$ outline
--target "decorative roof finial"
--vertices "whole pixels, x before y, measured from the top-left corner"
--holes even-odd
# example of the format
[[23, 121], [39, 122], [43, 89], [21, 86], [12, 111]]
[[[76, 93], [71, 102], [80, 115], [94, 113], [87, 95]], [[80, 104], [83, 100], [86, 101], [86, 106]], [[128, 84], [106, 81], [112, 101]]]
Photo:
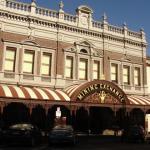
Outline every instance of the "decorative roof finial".
[[144, 28], [141, 28], [140, 31], [144, 32]]
[[62, 10], [64, 6], [63, 1], [60, 1], [59, 6], [60, 10]]
[[101, 17], [103, 17], [103, 21], [107, 21], [107, 16], [105, 12], [104, 12], [103, 16]]
[[36, 0], [31, 0], [31, 5], [32, 7], [36, 7]]
[[127, 26], [126, 22], [124, 22], [123, 25], [125, 28]]

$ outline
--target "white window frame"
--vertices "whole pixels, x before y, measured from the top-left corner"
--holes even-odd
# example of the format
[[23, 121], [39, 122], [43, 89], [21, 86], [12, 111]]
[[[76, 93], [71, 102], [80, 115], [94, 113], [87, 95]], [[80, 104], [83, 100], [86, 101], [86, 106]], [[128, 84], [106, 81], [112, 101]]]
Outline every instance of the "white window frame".
[[6, 48], [9, 47], [17, 48], [16, 49], [16, 54], [15, 63], [14, 66], [15, 64], [14, 72], [11, 73], [18, 73], [19, 71], [19, 64], [20, 66], [19, 61], [20, 57], [19, 59], [19, 53], [18, 49], [20, 48], [20, 45], [18, 44], [6, 42], [4, 42], [3, 56], [2, 63], [2, 70], [4, 73], [5, 69], [4, 71], [5, 61], [5, 57], [6, 53], [4, 52], [6, 52]]
[[[122, 62], [122, 66], [121, 64], [122, 68], [121, 67], [122, 72], [122, 85], [127, 86], [132, 86], [133, 85], [132, 80], [133, 79], [132, 68], [131, 70], [132, 66], [134, 65], [129, 62]], [[129, 78], [130, 84], [128, 85], [129, 84], [124, 84], [123, 79], [123, 67], [125, 66], [129, 66], [129, 70], [130, 80]]]
[[[25, 61], [24, 60], [24, 56], [23, 59], [23, 68], [22, 69], [24, 74], [33, 74], [34, 76], [35, 70], [35, 60], [36, 54], [35, 56], [35, 51], [30, 49], [24, 49], [24, 51], [23, 55], [25, 56], [25, 53], [26, 51], [32, 54], [33, 54], [32, 67], [32, 72], [25, 72], [24, 69], [24, 63]], [[31, 62], [27, 62], [25, 63], [30, 63]]]
[[[75, 53], [68, 52], [64, 52], [64, 79], [69, 80], [73, 80], [77, 78], [77, 74], [78, 64], [77, 58], [75, 57]], [[72, 75], [72, 79], [68, 78], [65, 77], [65, 72], [66, 62], [66, 58], [68, 57], [72, 57], [73, 59], [73, 63], [72, 70], [73, 74]]]
[[[118, 67], [119, 67], [117, 63], [111, 63], [110, 70], [110, 77], [111, 81], [117, 83], [117, 85], [119, 80], [118, 77]], [[116, 72], [114, 73], [112, 73], [112, 67], [114, 64]], [[112, 79], [112, 74], [115, 75], [116, 79], [115, 81], [113, 80]]]
[[40, 64], [39, 68], [40, 66], [40, 76], [44, 76], [41, 74], [42, 72], [41, 71], [42, 59], [43, 53], [46, 53], [51, 55], [51, 76], [49, 77], [54, 78], [54, 74], [56, 74], [54, 72], [55, 60], [54, 61], [55, 55], [55, 50], [51, 49], [41, 48], [40, 51], [41, 52], [40, 55], [40, 61], [39, 59], [40, 63]]
[[[41, 66], [40, 64], [41, 70], [41, 76], [51, 76], [51, 71], [52, 73], [51, 69], [52, 71], [52, 53], [44, 52], [43, 51], [41, 58]], [[43, 64], [42, 62], [44, 54], [45, 56], [49, 56], [50, 57], [49, 64]], [[49, 68], [49, 73], [47, 74], [42, 74], [42, 67], [44, 66], [48, 66]]]
[[[65, 68], [64, 66], [65, 70], [64, 68], [64, 74], [66, 79], [73, 79], [74, 75], [74, 57], [69, 55], [66, 55], [65, 60]], [[66, 63], [67, 63], [67, 58], [71, 57], [69, 58], [71, 58], [71, 67], [69, 68], [70, 70], [71, 76], [69, 77], [66, 76], [66, 70], [68, 68]], [[67, 68], [66, 68], [66, 67], [67, 67]]]
[[121, 62], [119, 61], [114, 60], [110, 60], [110, 82], [111, 80], [111, 64], [116, 64], [118, 66], [117, 69], [118, 74], [117, 75], [118, 82], [115, 84], [120, 84], [121, 82], [120, 77], [121, 69], [120, 71], [121, 67]]
[[95, 79], [94, 76], [94, 72], [97, 72], [95, 71], [94, 70], [94, 65], [96, 61], [98, 64], [97, 68], [98, 66], [97, 70], [98, 68], [97, 73], [98, 78], [95, 80], [99, 80], [100, 78], [100, 76], [101, 72], [100, 74], [101, 68], [100, 70], [101, 62], [99, 60], [95, 60], [94, 58], [93, 63], [92, 69], [93, 75], [93, 81]]
[[81, 57], [80, 56], [78, 63], [80, 65], [80, 60], [85, 60], [87, 67], [86, 65], [86, 70], [85, 75], [86, 73], [86, 78], [84, 79], [80, 78], [80, 74], [79, 76], [80, 71], [80, 67], [79, 65], [78, 68], [78, 76], [79, 80], [88, 80], [89, 78], [89, 60], [87, 58]]
[[[17, 48], [15, 47], [8, 47], [7, 45], [5, 52], [5, 57], [4, 70], [6, 72], [10, 72], [14, 73], [15, 72], [16, 64], [16, 58]], [[14, 57], [15, 58], [11, 59], [6, 58], [7, 52], [8, 51], [12, 51], [14, 53]], [[5, 68], [6, 62], [11, 62], [13, 66], [11, 67], [14, 67], [10, 70], [8, 70]]]
[[[37, 75], [37, 66], [38, 68], [37, 64], [39, 64], [37, 62], [42, 60], [37, 60], [37, 55], [39, 51], [40, 51], [42, 50], [38, 47], [34, 45], [30, 45], [32, 46], [25, 44], [23, 45], [22, 45], [21, 49], [23, 50], [22, 55], [22, 61], [21, 66], [22, 64], [21, 69], [21, 73], [25, 75], [29, 75], [27, 74], [32, 75], [34, 76]], [[25, 50], [29, 50], [34, 51], [34, 67], [33, 74], [32, 74], [26, 73], [28, 74], [24, 73], [23, 70], [24, 56], [24, 54]]]
[[[122, 73], [123, 84], [126, 85], [131, 85], [131, 78], [132, 80], [131, 73], [131, 67], [129, 65], [123, 64]], [[124, 81], [124, 77], [123, 70], [124, 72], [124, 67], [128, 68], [128, 72], [129, 70], [128, 75], [128, 79], [129, 83], [125, 83]]]
[[139, 78], [140, 82], [140, 85], [135, 85], [135, 81], [134, 84], [134, 86], [142, 86], [143, 85], [142, 80], [143, 80], [142, 71], [142, 65], [134, 64], [133, 67], [135, 71], [135, 68], [139, 68], [140, 70], [140, 80]]

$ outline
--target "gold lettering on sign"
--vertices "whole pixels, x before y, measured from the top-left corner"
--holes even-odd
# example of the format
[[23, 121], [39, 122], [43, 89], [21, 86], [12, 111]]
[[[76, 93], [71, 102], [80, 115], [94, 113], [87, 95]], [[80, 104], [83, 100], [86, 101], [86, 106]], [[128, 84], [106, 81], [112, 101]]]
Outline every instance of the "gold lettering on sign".
[[78, 96], [79, 101], [80, 100], [84, 97], [80, 94]]
[[102, 84], [95, 84], [91, 85], [80, 92], [78, 96], [77, 97], [78, 100], [82, 100], [83, 99], [90, 94], [94, 92], [101, 92], [99, 93], [103, 92], [103, 94], [99, 96], [101, 97], [102, 102], [105, 100], [102, 100], [103, 99], [105, 99], [106, 95], [105, 91], [107, 90], [108, 93], [109, 91], [115, 95], [121, 102], [124, 102], [125, 100], [123, 95], [115, 88], [110, 86], [111, 85], [100, 83]]

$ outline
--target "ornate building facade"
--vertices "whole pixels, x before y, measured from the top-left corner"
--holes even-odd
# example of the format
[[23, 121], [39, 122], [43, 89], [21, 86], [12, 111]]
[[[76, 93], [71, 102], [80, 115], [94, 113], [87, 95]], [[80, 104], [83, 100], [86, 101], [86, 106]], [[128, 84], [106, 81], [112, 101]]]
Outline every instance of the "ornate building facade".
[[[80, 6], [76, 9], [76, 15], [71, 15], [64, 12], [62, 1], [59, 5], [59, 11], [55, 11], [37, 6], [36, 2], [32, 1], [30, 4], [17, 2], [12, 0], [0, 0], [0, 80], [0, 93], [1, 117], [5, 124], [9, 124], [13, 122], [22, 121], [20, 115], [17, 120], [9, 118], [15, 118], [17, 113], [22, 107], [27, 111], [23, 121], [26, 121], [30, 118], [33, 122], [42, 126], [42, 120], [48, 116], [49, 120], [47, 124], [52, 126], [54, 118], [54, 113], [59, 105], [61, 108], [62, 114], [68, 118], [67, 122], [73, 124], [78, 129], [87, 130], [91, 129], [94, 132], [98, 132], [94, 124], [98, 124], [99, 131], [103, 130], [105, 125], [109, 127], [115, 124], [122, 126], [124, 117], [131, 123], [139, 123], [144, 125], [144, 115], [150, 111], [150, 98], [148, 97], [146, 67], [146, 52], [147, 44], [143, 28], [139, 32], [135, 32], [128, 29], [125, 23], [121, 28], [110, 24], [106, 15], [104, 14], [101, 21], [93, 21], [93, 10], [89, 7], [84, 5]], [[102, 118], [96, 122], [95, 117]], [[105, 112], [106, 118], [101, 116]], [[110, 118], [111, 122], [105, 119]], [[14, 114], [14, 108], [17, 108]]]
[[148, 95], [150, 95], [150, 77], [149, 79], [150, 71], [150, 57], [148, 55], [147, 57], [147, 79], [148, 91]]

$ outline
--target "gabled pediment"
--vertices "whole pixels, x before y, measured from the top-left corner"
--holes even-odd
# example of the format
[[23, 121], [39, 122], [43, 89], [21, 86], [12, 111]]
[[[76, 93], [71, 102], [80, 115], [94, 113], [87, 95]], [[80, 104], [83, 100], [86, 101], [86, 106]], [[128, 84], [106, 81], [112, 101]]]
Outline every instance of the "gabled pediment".
[[101, 51], [97, 49], [93, 49], [93, 51], [92, 55], [98, 57], [103, 57], [103, 55], [102, 51]]
[[63, 49], [65, 52], [76, 53], [80, 54], [83, 55], [81, 54], [88, 55], [89, 55], [97, 57], [103, 57], [103, 55], [102, 50], [101, 52], [98, 48], [97, 50], [94, 45], [90, 42], [86, 40], [87, 41], [83, 40], [85, 41], [75, 42], [74, 41], [74, 46], [70, 46]]
[[76, 48], [74, 46], [70, 46], [68, 47], [63, 49], [64, 51], [71, 52], [76, 52]]
[[123, 61], [130, 62], [131, 60], [131, 58], [125, 53], [121, 59]]
[[36, 41], [32, 38], [28, 38], [24, 40], [20, 43], [33, 46], [39, 46], [39, 44], [35, 42]]
[[83, 40], [83, 41], [73, 43], [76, 45], [89, 47], [95, 47], [92, 43], [87, 40]]
[[82, 11], [88, 13], [93, 13], [93, 11], [90, 7], [85, 5], [83, 5], [79, 6], [76, 10], [78, 13], [78, 11]]

